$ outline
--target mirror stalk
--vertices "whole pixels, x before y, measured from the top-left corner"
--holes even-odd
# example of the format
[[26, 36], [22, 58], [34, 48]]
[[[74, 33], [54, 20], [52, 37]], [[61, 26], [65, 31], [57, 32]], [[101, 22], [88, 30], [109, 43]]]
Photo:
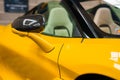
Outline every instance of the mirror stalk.
[[47, 41], [43, 39], [34, 33], [25, 32], [19, 31], [13, 28], [12, 27], [12, 31], [16, 34], [20, 35], [21, 36], [27, 36], [28, 37], [38, 44], [38, 45], [43, 51], [47, 53], [51, 52], [54, 48], [54, 46]]
[[28, 33], [28, 37], [30, 38], [37, 43], [40, 47], [41, 48], [43, 48], [41, 49], [47, 53], [53, 50], [54, 48], [54, 46], [47, 41], [38, 36], [34, 33]]

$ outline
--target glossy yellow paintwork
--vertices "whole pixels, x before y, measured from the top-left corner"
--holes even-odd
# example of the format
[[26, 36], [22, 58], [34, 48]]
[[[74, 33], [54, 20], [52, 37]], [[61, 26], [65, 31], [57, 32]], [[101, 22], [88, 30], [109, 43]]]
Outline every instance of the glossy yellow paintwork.
[[[25, 34], [21, 32], [14, 31], [10, 24], [9, 26], [0, 27], [0, 79], [3, 80], [63, 80], [61, 79], [68, 80], [73, 80], [77, 77], [83, 74], [92, 73], [96, 73], [104, 75], [120, 80], [120, 66], [115, 67], [115, 63], [116, 64], [120, 65], [120, 53], [119, 55], [120, 49], [120, 39], [109, 39], [105, 38], [97, 39], [90, 39], [74, 38], [67, 38], [48, 36], [40, 33], [36, 33], [26, 32]], [[111, 59], [111, 52], [118, 52], [119, 56], [118, 55], [119, 59], [115, 61]], [[51, 50], [47, 51], [47, 48]], [[47, 47], [46, 48], [46, 49], [43, 48]]]

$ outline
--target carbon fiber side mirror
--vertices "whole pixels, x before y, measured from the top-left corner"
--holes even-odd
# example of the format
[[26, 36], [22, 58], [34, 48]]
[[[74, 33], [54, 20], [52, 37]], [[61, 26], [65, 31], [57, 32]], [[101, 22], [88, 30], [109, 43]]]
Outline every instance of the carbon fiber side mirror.
[[40, 29], [42, 28], [42, 30], [45, 25], [45, 20], [43, 16], [39, 14], [40, 15], [30, 15], [19, 17], [12, 23], [12, 27], [20, 31], [30, 31]]

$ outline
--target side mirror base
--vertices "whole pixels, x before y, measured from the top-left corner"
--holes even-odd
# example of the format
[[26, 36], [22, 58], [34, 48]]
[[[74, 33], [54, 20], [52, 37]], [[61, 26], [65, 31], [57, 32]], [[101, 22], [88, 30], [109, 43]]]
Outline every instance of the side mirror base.
[[13, 28], [12, 29], [13, 33], [17, 34], [21, 36], [25, 36], [28, 37], [34, 41], [45, 53], [48, 53], [52, 51], [55, 47], [47, 41], [43, 39], [34, 33], [26, 32], [19, 31]]

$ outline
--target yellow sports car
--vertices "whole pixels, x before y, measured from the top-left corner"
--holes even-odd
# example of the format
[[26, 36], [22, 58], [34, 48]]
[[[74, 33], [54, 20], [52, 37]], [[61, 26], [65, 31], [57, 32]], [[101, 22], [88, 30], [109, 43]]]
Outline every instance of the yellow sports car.
[[17, 18], [13, 23], [6, 26], [0, 26], [0, 80], [120, 80], [120, 35], [118, 34], [113, 33], [108, 33], [99, 28], [93, 21], [81, 5], [79, 1], [80, 0], [63, 0], [59, 1], [52, 1], [40, 3], [40, 4], [22, 16]]

